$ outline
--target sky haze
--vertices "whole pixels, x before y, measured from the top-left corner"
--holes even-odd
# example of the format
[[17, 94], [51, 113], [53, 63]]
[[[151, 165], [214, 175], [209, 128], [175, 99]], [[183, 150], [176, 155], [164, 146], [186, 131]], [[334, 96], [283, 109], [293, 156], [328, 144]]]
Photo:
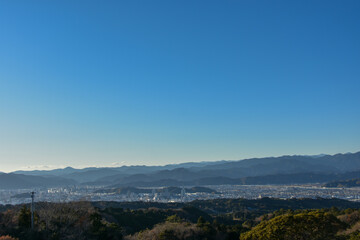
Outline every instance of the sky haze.
[[360, 151], [360, 1], [134, 1], [0, 1], [0, 171], [11, 171], [17, 169], [52, 168], [68, 166], [79, 167], [91, 166], [156, 165], [193, 161], [235, 160], [244, 158], [301, 154], [307, 155], [323, 153], [330, 154]]

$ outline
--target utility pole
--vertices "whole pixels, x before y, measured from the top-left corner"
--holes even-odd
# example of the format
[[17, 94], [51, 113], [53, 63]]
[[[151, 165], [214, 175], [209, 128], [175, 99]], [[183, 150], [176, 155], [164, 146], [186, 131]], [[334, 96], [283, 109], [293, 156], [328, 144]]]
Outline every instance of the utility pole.
[[32, 198], [31, 207], [31, 228], [33, 231], [34, 227], [34, 212], [35, 208], [34, 203], [35, 192], [31, 192], [31, 200]]
[[184, 186], [183, 186], [181, 190], [181, 202], [185, 202], [185, 198], [186, 194]]

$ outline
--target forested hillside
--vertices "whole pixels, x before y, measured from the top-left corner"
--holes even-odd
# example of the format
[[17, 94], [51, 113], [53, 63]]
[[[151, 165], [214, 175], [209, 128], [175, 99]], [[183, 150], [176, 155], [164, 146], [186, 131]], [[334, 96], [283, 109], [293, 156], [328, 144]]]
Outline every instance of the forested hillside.
[[148, 203], [134, 202], [130, 203], [100, 202], [96, 203], [86, 202], [60, 203], [37, 203], [34, 221], [34, 230], [31, 229], [30, 220], [30, 210], [28, 205], [1, 206], [0, 219], [0, 239], [47, 239], [51, 240], [60, 239], [94, 239], [122, 239], [133, 240], [137, 239], [150, 240], [177, 240], [206, 239], [210, 240], [267, 239], [332, 239], [347, 240], [360, 239], [360, 215], [359, 204], [342, 200], [330, 199], [294, 199], [290, 200], [266, 199], [258, 200], [232, 199], [223, 199], [207, 201], [196, 201], [185, 204], [178, 203], [174, 204]]

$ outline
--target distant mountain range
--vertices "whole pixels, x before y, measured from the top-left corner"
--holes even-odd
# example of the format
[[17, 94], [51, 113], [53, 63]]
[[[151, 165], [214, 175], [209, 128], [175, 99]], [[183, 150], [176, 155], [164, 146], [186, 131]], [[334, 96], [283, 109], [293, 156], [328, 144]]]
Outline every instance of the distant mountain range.
[[1, 174], [0, 175], [0, 189], [26, 189], [44, 187], [56, 187], [69, 185], [73, 185], [77, 184], [77, 182], [71, 179], [61, 178], [63, 177], [49, 176], [31, 176], [22, 174], [8, 173], [10, 174], [3, 173]]
[[112, 168], [92, 168], [76, 169], [69, 167], [63, 169], [59, 169], [44, 171], [18, 171], [8, 174], [0, 173], [0, 189], [19, 188], [31, 188], [61, 186], [78, 185], [87, 185], [102, 186], [110, 188], [124, 187], [163, 186], [186, 186], [224, 184], [285, 184], [308, 183], [324, 183], [334, 181], [347, 180], [355, 178], [360, 178], [360, 152], [356, 153], [351, 153], [331, 155], [301, 156], [284, 156], [278, 157], [256, 158], [234, 161], [224, 161], [174, 164], [162, 166], [127, 166]]

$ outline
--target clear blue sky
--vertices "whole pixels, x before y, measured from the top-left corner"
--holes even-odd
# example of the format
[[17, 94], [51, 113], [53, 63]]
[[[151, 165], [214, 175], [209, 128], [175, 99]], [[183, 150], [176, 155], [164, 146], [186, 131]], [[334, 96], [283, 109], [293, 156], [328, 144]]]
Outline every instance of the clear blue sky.
[[153, 165], [191, 161], [207, 161], [293, 154], [310, 154], [360, 151], [360, 0], [340, 1], [252, 1], [248, 0], [240, 1], [132, 1], [23, 1], [3, 0], [0, 4], [0, 172], [16, 169], [68, 166], [111, 166], [139, 164]]

